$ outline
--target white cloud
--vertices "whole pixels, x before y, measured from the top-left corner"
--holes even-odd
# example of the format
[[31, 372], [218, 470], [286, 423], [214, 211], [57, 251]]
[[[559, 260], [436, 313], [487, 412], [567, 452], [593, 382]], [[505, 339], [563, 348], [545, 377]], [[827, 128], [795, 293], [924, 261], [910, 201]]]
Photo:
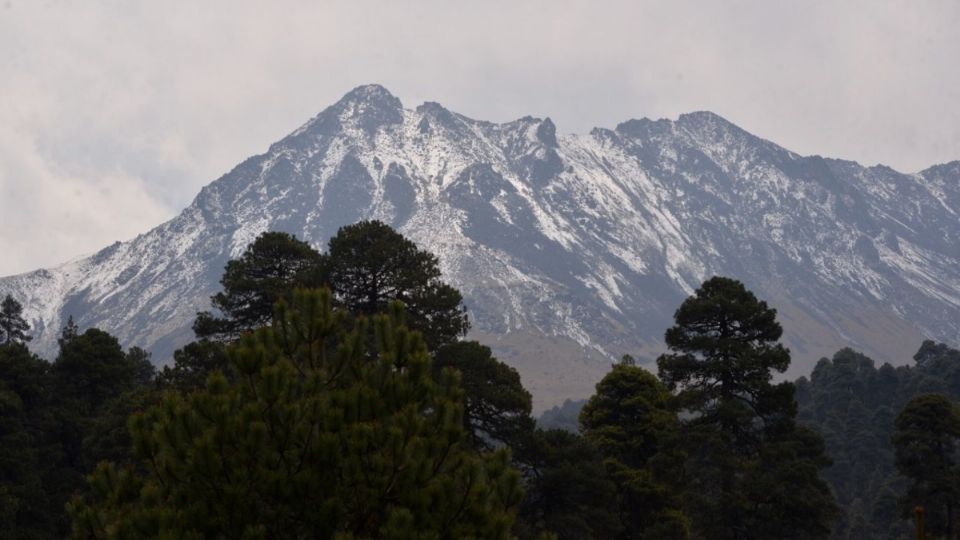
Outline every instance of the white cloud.
[[140, 180], [115, 170], [99, 170], [95, 178], [78, 177], [48, 161], [24, 136], [12, 137], [0, 129], [0, 200], [2, 204], [0, 215], [0, 245], [3, 249], [2, 270], [15, 271], [57, 264], [69, 257], [94, 251], [115, 240], [124, 240], [150, 228], [164, 219], [170, 213], [147, 194]]
[[0, 237], [0, 275], [55, 263], [145, 230], [180, 210], [203, 186], [246, 157], [262, 150], [358, 84], [382, 82], [410, 107], [429, 99], [471, 116], [500, 122], [527, 114], [553, 117], [561, 131], [584, 132], [597, 125], [610, 127], [630, 117], [672, 117], [691, 110], [711, 109], [750, 131], [801, 153], [817, 153], [912, 171], [960, 157], [960, 17], [960, 4], [949, 2], [779, 2], [734, 0], [729, 2], [507, 1], [198, 2], [52, 1], [0, 0], [0, 223], [6, 226]]

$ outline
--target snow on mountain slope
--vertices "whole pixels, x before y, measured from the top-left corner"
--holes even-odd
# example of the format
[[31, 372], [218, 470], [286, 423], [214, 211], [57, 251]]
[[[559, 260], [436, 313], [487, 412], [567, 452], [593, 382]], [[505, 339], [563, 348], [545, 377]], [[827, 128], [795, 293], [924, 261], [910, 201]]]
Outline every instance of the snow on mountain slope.
[[19, 298], [34, 329], [34, 349], [52, 357], [59, 329], [71, 314], [82, 327], [97, 326], [118, 335], [125, 344], [148, 347], [160, 364], [192, 336], [189, 328], [196, 312], [207, 308], [225, 263], [266, 229], [292, 232], [321, 248], [340, 226], [366, 218], [382, 219], [439, 256], [445, 277], [464, 293], [477, 334], [520, 370], [540, 407], [587, 394], [613, 358], [628, 353], [653, 358], [676, 307], [704, 279], [715, 274], [734, 276], [779, 309], [795, 359], [790, 375], [805, 374], [816, 359], [849, 344], [884, 362], [904, 363], [925, 335], [957, 346], [960, 334], [960, 161], [912, 174], [816, 156], [800, 156], [752, 135], [709, 112], [688, 113], [675, 120], [632, 120], [584, 135], [558, 135], [551, 120], [526, 117], [503, 125], [473, 120], [428, 102], [410, 111], [379, 85], [361, 86], [258, 156], [251, 157], [205, 188], [179, 216], [136, 238], [51, 269], [0, 279], [0, 291]]

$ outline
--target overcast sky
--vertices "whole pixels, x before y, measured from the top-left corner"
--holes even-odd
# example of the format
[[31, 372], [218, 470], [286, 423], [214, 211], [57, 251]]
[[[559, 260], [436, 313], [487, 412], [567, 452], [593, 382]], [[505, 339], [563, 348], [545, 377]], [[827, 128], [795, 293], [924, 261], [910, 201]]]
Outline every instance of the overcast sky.
[[719, 1], [715, 2], [512, 1], [182, 2], [0, 0], [0, 276], [52, 265], [132, 237], [174, 216], [204, 186], [250, 155], [261, 152], [358, 84], [381, 83], [411, 108], [428, 99], [475, 118], [504, 122], [524, 115], [551, 116], [561, 132], [580, 133], [635, 117], [671, 118], [688, 111], [709, 109], [758, 135], [801, 153], [841, 157], [913, 172], [960, 156], [960, 2]]

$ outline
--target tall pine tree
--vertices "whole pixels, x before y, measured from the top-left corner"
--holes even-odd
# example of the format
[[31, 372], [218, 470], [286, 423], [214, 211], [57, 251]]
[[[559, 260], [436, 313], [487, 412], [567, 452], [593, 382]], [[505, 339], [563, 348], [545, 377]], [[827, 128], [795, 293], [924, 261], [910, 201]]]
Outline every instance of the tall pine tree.
[[62, 329], [60, 337], [58, 339], [58, 345], [62, 348], [79, 335], [79, 326], [76, 324], [72, 315], [70, 315], [66, 323]]
[[22, 305], [8, 294], [0, 304], [0, 344], [7, 345], [14, 343], [21, 343], [30, 341], [32, 337], [26, 334], [30, 327], [26, 321], [22, 318]]
[[[786, 371], [791, 355], [778, 341], [782, 334], [775, 310], [749, 292], [739, 281], [716, 276], [707, 281], [675, 312], [675, 325], [667, 330], [664, 340], [672, 352], [660, 356], [657, 361], [661, 380], [676, 393], [676, 404], [682, 414], [688, 473], [687, 507], [699, 535], [719, 539], [780, 538], [826, 538], [836, 508], [831, 493], [815, 473], [829, 462], [823, 454], [823, 444], [798, 446], [797, 439], [820, 439], [814, 433], [798, 432], [794, 420], [797, 411], [792, 383], [772, 384], [772, 373]], [[788, 477], [806, 484], [776, 491], [759, 489], [773, 479]], [[791, 505], [806, 504], [808, 517], [802, 523], [787, 519]], [[788, 475], [804, 464], [809, 475]], [[782, 472], [770, 467], [786, 467]]]
[[388, 304], [396, 300], [403, 302], [407, 311], [409, 325], [422, 333], [429, 349], [433, 351], [464, 336], [470, 327], [460, 291], [441, 281], [438, 258], [380, 221], [363, 221], [342, 228], [329, 242], [326, 275], [337, 302], [352, 313], [371, 315], [384, 310]]
[[580, 414], [580, 422], [585, 436], [604, 457], [607, 470], [617, 487], [616, 507], [623, 531], [618, 537], [626, 539], [657, 538], [688, 538], [689, 521], [681, 509], [680, 491], [684, 457], [677, 444], [678, 417], [670, 407], [670, 394], [654, 375], [625, 358], [596, 385], [596, 393], [585, 404]]

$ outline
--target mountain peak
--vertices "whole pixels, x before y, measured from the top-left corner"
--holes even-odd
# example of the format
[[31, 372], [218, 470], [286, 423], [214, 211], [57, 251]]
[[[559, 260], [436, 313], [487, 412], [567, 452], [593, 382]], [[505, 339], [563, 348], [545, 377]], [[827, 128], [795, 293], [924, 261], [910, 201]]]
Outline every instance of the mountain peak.
[[661, 118], [655, 121], [649, 118], [631, 119], [621, 123], [617, 126], [615, 131], [628, 135], [645, 137], [666, 135], [679, 128], [694, 133], [744, 131], [731, 122], [717, 114], [710, 111], [704, 110], [680, 114], [676, 121]]
[[385, 105], [398, 108], [402, 108], [402, 104], [398, 98], [391, 93], [383, 86], [378, 84], [367, 84], [356, 87], [346, 94], [339, 100], [338, 104], [355, 103], [365, 103]]
[[677, 124], [687, 127], [704, 126], [718, 126], [737, 128], [737, 126], [728, 120], [713, 112], [704, 110], [681, 114], [677, 120]]
[[403, 107], [401, 101], [382, 86], [377, 84], [369, 84], [356, 87], [341, 98], [330, 110], [334, 111], [341, 126], [354, 126], [371, 135], [382, 126], [400, 124], [403, 120]]

